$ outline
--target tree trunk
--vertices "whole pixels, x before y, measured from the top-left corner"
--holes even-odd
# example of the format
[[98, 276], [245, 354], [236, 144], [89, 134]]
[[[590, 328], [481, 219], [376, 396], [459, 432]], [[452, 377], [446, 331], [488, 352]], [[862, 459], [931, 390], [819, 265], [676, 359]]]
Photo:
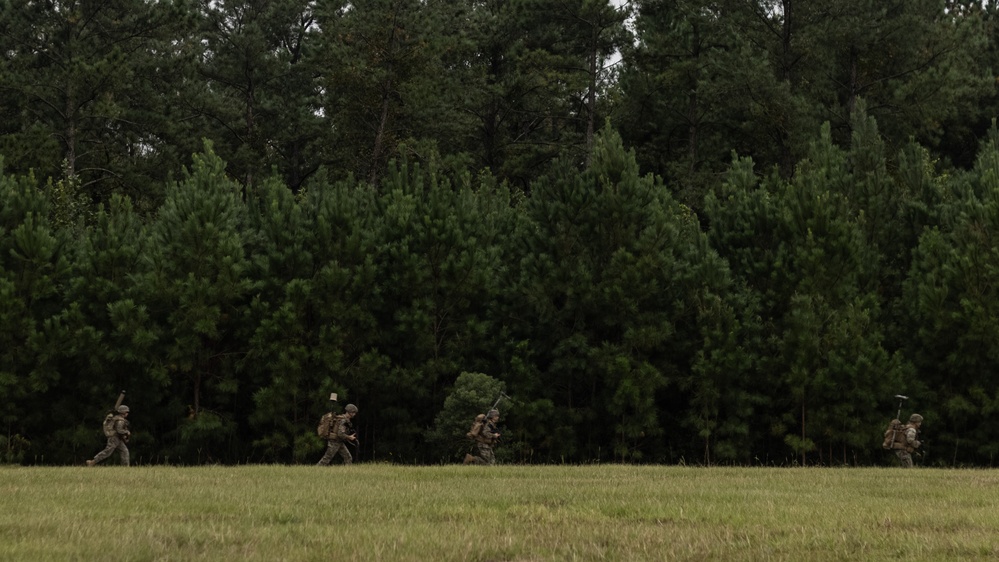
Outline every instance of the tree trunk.
[[[691, 77], [690, 93], [688, 97], [688, 107], [687, 111], [688, 129], [688, 156], [690, 160], [688, 172], [692, 176], [696, 169], [696, 164], [698, 153], [698, 128], [699, 126], [697, 113], [698, 111], [698, 78], [696, 74]], [[696, 66], [699, 57], [700, 47], [699, 29], [695, 22], [693, 26], [693, 47], [692, 58]]]
[[[794, 78], [792, 67], [794, 63], [791, 43], [793, 27], [793, 0], [782, 0], [783, 18], [781, 38], [781, 72], [780, 79], [793, 86]], [[779, 159], [778, 164], [780, 175], [785, 178], [793, 177], [794, 161], [791, 146], [791, 140], [789, 130], [791, 116], [786, 112], [781, 116], [782, 121], [776, 125], [779, 127]]]
[[73, 84], [70, 83], [67, 89], [65, 111], [66, 125], [65, 135], [66, 149], [66, 155], [65, 172], [68, 180], [76, 176], [76, 168], [75, 164], [76, 156], [76, 135], [77, 131], [76, 124], [75, 97], [75, 90]]
[[195, 373], [194, 381], [193, 398], [193, 411], [195, 416], [198, 416], [200, 413], [200, 389], [202, 380], [201, 371], [198, 369]]
[[803, 396], [801, 404], [801, 436], [802, 440], [801, 445], [801, 465], [806, 467], [806, 451], [804, 445], [806, 438], [806, 432], [805, 401]]
[[847, 103], [847, 107], [848, 111], [847, 118], [848, 123], [852, 122], [851, 117], [853, 114], [859, 89], [857, 74], [857, 65], [858, 53], [856, 47], [851, 47], [850, 52], [850, 68], [849, 91]]
[[[255, 101], [253, 80], [251, 79], [248, 85], [246, 104], [245, 121], [247, 133], [246, 142], [252, 149], [256, 149], [255, 142]], [[254, 181], [252, 163], [248, 162], [245, 177], [245, 189], [248, 194], [251, 189]]]
[[599, 31], [594, 24], [591, 31], [591, 46], [588, 63], [589, 71], [589, 87], [586, 104], [588, 113], [587, 120], [586, 136], [585, 140], [586, 144], [586, 165], [589, 166], [591, 162], [595, 130], [596, 104], [596, 95], [598, 72], [598, 43]]
[[372, 151], [371, 167], [369, 173], [369, 182], [372, 186], [376, 186], [379, 176], [380, 162], [384, 148], [384, 138], [389, 116], [389, 107], [391, 95], [392, 81], [390, 77], [383, 86], [381, 113]]

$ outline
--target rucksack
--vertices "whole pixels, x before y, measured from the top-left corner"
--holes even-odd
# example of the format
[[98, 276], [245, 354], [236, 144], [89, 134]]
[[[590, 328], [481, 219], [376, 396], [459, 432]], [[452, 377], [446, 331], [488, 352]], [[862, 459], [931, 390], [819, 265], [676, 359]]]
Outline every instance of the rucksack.
[[332, 412], [326, 412], [321, 418], [317, 428], [317, 435], [322, 438], [328, 439], [333, 426], [333, 422], [335, 417]]
[[469, 431], [466, 435], [469, 439], [478, 440], [481, 434], [482, 427], [484, 426], [485, 414], [478, 414], [475, 419]]
[[318, 427], [317, 425], [317, 435], [322, 438], [329, 439], [331, 435], [336, 429], [336, 425], [340, 420], [345, 418], [345, 414], [336, 415], [331, 412], [328, 412], [321, 417]]
[[116, 435], [114, 415], [112, 413], [108, 413], [104, 419], [102, 425], [102, 429], [105, 437], [112, 437]]
[[887, 450], [899, 448], [904, 448], [904, 445], [896, 446], [896, 443], [903, 443], [905, 438], [905, 427], [899, 419], [892, 419], [889, 423], [887, 428], [884, 433], [884, 438], [882, 447]]

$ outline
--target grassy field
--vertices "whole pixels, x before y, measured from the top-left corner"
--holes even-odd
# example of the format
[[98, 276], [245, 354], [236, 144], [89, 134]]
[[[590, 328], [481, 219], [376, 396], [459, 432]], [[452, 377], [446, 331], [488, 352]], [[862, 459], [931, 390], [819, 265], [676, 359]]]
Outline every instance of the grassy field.
[[349, 467], [282, 466], [194, 467], [0, 468], [0, 560], [355, 560], [359, 561], [726, 560], [982, 560], [999, 558], [999, 472], [993, 470], [766, 468], [698, 468], [604, 465], [580, 467], [410, 467], [360, 464]]

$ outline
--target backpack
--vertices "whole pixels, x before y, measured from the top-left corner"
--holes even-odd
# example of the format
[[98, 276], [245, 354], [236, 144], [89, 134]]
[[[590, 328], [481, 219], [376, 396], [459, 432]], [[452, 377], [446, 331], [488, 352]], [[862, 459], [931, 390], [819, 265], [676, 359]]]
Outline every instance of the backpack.
[[904, 445], [900, 444], [904, 442], [905, 436], [905, 427], [899, 419], [892, 419], [889, 423], [887, 428], [884, 433], [884, 438], [882, 447], [887, 450], [904, 448]]
[[102, 425], [102, 429], [105, 437], [112, 437], [116, 435], [114, 415], [112, 413], [108, 413], [104, 419]]
[[330, 434], [334, 426], [333, 423], [335, 416], [332, 412], [326, 412], [321, 418], [317, 428], [317, 435], [322, 438], [329, 439]]
[[469, 439], [477, 440], [480, 438], [482, 427], [484, 426], [485, 414], [478, 414], [475, 419], [469, 431], [466, 435]]
[[331, 437], [335, 437], [335, 432], [338, 422], [346, 417], [346, 414], [336, 415], [331, 412], [328, 412], [323, 415], [317, 427], [317, 435], [324, 439], [330, 439]]

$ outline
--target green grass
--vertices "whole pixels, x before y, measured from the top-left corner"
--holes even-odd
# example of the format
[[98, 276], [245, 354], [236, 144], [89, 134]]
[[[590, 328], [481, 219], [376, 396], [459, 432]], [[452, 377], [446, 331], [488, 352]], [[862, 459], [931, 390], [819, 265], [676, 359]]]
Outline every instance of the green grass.
[[418, 467], [361, 464], [350, 467], [281, 466], [193, 467], [0, 468], [0, 560], [280, 560], [493, 561], [522, 560], [974, 560], [999, 558], [999, 472], [990, 470], [769, 468], [698, 468], [606, 465], [579, 467], [464, 466]]

